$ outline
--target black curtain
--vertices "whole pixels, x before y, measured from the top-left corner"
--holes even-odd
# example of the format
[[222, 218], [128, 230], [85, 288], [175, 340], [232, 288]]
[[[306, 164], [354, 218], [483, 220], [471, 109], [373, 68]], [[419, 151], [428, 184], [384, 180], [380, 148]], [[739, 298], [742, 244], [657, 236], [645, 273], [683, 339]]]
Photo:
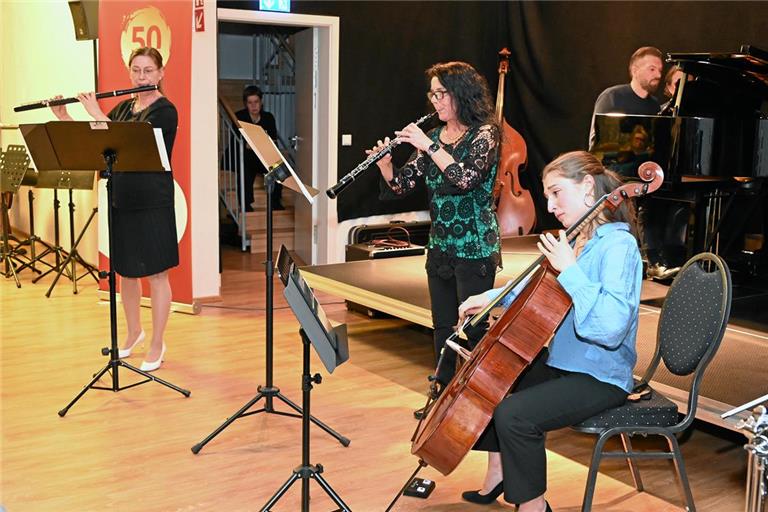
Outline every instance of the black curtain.
[[506, 92], [509, 100], [505, 106], [506, 119], [526, 138], [529, 155], [529, 174], [538, 208], [539, 228], [557, 227], [556, 221], [547, 214], [539, 177], [544, 165], [562, 152], [586, 148], [592, 111], [597, 94], [609, 86], [629, 82], [628, 60], [634, 50], [642, 46], [655, 46], [665, 53], [710, 52], [737, 52], [742, 44], [751, 44], [768, 50], [768, 4], [757, 2], [511, 2], [505, 5], [510, 47], [512, 51], [510, 81]]
[[[593, 103], [600, 92], [608, 86], [628, 82], [628, 59], [636, 48], [647, 45], [657, 46], [662, 52], [736, 52], [743, 43], [768, 49], [768, 3], [758, 2], [357, 2], [293, 1], [292, 12], [340, 17], [340, 65], [339, 132], [353, 134], [353, 146], [338, 148], [338, 177], [343, 176], [365, 158], [364, 149], [427, 112], [425, 69], [437, 61], [466, 60], [487, 78], [493, 94], [497, 87], [497, 52], [506, 45], [512, 52], [506, 90], [504, 111], [506, 120], [523, 135], [528, 145], [529, 167], [523, 182], [532, 189], [537, 206], [540, 228], [556, 227], [554, 219], [546, 214], [539, 178], [542, 167], [561, 152], [586, 148]], [[378, 201], [378, 170], [373, 167], [337, 198], [339, 220], [379, 214], [427, 209], [427, 199], [423, 191], [403, 200]], [[258, 9], [258, 2], [218, 2], [221, 7]], [[412, 148], [403, 146], [395, 155], [396, 162], [406, 159]]]
[[[434, 63], [453, 60], [468, 61], [489, 79], [492, 90], [496, 87], [497, 50], [505, 39], [507, 21], [499, 15], [502, 4], [497, 2], [293, 2], [294, 11], [306, 14], [331, 14], [340, 17], [340, 99], [339, 132], [353, 134], [353, 146], [338, 148], [338, 177], [343, 176], [366, 158], [364, 151], [386, 136], [394, 137], [393, 131], [399, 129], [430, 111], [425, 94], [429, 88], [423, 72]], [[398, 200], [379, 201], [379, 170], [374, 164], [336, 198], [339, 220], [372, 215], [427, 209], [427, 196], [423, 188], [409, 196]], [[395, 164], [403, 163], [414, 149], [405, 144], [397, 148], [394, 154]]]

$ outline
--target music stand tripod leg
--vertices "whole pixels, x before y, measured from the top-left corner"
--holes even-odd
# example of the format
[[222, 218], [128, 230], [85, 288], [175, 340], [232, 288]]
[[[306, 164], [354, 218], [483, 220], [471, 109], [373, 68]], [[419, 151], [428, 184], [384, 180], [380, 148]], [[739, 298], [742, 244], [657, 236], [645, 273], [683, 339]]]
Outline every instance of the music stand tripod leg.
[[[119, 351], [117, 343], [117, 319], [116, 296], [116, 274], [112, 267], [112, 260], [110, 257], [109, 271], [100, 272], [100, 276], [108, 278], [109, 288], [110, 331], [111, 343], [110, 347], [101, 348], [102, 355], [111, 357], [108, 362], [66, 407], [58, 412], [59, 416], [63, 417], [74, 404], [90, 389], [106, 390], [116, 392], [140, 385], [149, 382], [156, 382], [180, 393], [186, 397], [190, 396], [190, 391], [177, 387], [171, 383], [133, 366], [119, 359]], [[107, 167], [102, 173], [102, 177], [107, 179], [107, 198], [108, 244], [110, 255], [114, 255], [113, 246], [112, 219], [112, 185], [111, 180], [112, 168], [117, 155], [109, 149], [103, 154]], [[143, 376], [144, 380], [121, 387], [119, 383], [119, 370], [121, 366]], [[111, 370], [112, 382], [111, 387], [98, 386], [94, 385], [106, 372]]]
[[[266, 174], [264, 180], [266, 191], [266, 259], [265, 263], [266, 293], [266, 348], [266, 385], [257, 387], [257, 395], [203, 440], [192, 447], [191, 451], [196, 454], [211, 440], [235, 420], [248, 415], [261, 413], [261, 412], [294, 417], [302, 417], [302, 408], [283, 395], [278, 387], [273, 384], [273, 280], [274, 272], [273, 247], [272, 196], [276, 180], [275, 175], [277, 171], [273, 170]], [[309, 420], [318, 426], [337, 440], [345, 447], [350, 444], [350, 440], [316, 418], [310, 415]], [[273, 409], [273, 404], [275, 397], [300, 414], [287, 413]], [[248, 412], [251, 407], [263, 397], [266, 404], [260, 409]]]
[[[76, 262], [85, 263], [80, 256], [77, 247], [84, 236], [98, 209], [94, 208], [77, 238], [72, 242], [72, 246], [66, 259], [64, 260], [53, 281], [46, 293], [46, 297], [50, 297], [53, 290], [62, 274], [66, 271], [71, 275], [73, 286], [73, 294], [78, 294], [77, 285], [78, 278], [76, 272]], [[92, 274], [98, 284], [98, 279], [93, 273], [92, 266], [85, 264], [86, 270]], [[72, 217], [70, 222], [75, 222]]]
[[302, 479], [302, 512], [309, 512], [309, 480], [314, 479], [341, 510], [345, 512], [351, 512], [349, 508], [328, 483], [320, 474], [325, 470], [321, 464], [310, 465], [310, 394], [313, 384], [320, 384], [322, 380], [320, 374], [311, 375], [309, 366], [310, 354], [310, 341], [304, 330], [300, 329], [303, 347], [302, 396], [302, 464], [294, 469], [290, 477], [267, 502], [260, 510], [264, 512], [269, 511], [286, 492], [296, 480]]
[[[36, 283], [50, 273], [60, 271], [65, 252], [60, 244], [60, 229], [59, 214], [60, 202], [58, 198], [58, 189], [53, 188], [54, 196], [53, 202], [54, 214], [54, 242], [53, 246], [46, 244], [47, 248], [38, 258], [40, 259], [51, 253], [55, 255], [55, 264], [45, 272], [34, 278], [32, 282]], [[69, 274], [68, 270], [65, 271]]]
[[[70, 229], [70, 239], [71, 247], [70, 252], [75, 252], [74, 256], [71, 260], [71, 274], [74, 278], [73, 285], [73, 293], [77, 294], [77, 281], [89, 273], [98, 284], [98, 279], [95, 274], [95, 268], [83, 260], [78, 251], [77, 247], [93, 217], [99, 209], [93, 207], [92, 212], [83, 228], [77, 238], [74, 237], [74, 218], [75, 206], [73, 198], [73, 189], [69, 187], [69, 207]], [[76, 265], [78, 262], [87, 272], [81, 276], [77, 276]]]
[[17, 289], [21, 287], [21, 286], [12, 257], [12, 250], [9, 243], [8, 225], [6, 224], [5, 219], [7, 215], [7, 206], [3, 197], [2, 199], [2, 213], [3, 217], [2, 236], [2, 258], [5, 269], [4, 274], [6, 278], [12, 275], [16, 284]]

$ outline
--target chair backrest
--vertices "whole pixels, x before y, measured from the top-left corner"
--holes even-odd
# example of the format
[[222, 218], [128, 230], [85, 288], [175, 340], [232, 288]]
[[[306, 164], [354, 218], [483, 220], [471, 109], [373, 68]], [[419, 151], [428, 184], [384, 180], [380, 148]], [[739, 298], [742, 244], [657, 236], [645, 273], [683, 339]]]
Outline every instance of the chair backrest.
[[704, 371], [716, 353], [725, 332], [730, 313], [732, 291], [730, 271], [722, 258], [711, 253], [701, 253], [690, 259], [680, 271], [670, 287], [660, 314], [657, 335], [657, 348], [643, 381], [649, 382], [661, 359], [672, 374], [679, 376], [693, 375], [690, 384], [687, 415], [677, 427], [685, 429], [695, 416], [699, 385]]

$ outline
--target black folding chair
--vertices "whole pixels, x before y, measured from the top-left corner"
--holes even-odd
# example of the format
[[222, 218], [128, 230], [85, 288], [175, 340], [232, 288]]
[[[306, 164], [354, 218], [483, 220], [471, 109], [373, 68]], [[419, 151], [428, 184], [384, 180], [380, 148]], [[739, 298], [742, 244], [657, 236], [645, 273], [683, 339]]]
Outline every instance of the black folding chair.
[[[636, 394], [622, 406], [607, 410], [584, 421], [573, 427], [576, 431], [599, 435], [593, 451], [582, 507], [583, 512], [591, 511], [598, 469], [602, 458], [626, 458], [637, 490], [643, 492], [643, 484], [634, 459], [672, 459], [683, 490], [687, 511], [694, 512], [695, 506], [683, 460], [676, 436], [690, 426], [695, 417], [700, 384], [705, 370], [715, 355], [725, 332], [730, 312], [732, 294], [730, 272], [725, 262], [718, 256], [711, 253], [702, 253], [690, 259], [683, 267], [671, 285], [660, 313], [655, 353], [642, 379], [635, 388]], [[687, 412], [683, 418], [679, 418], [678, 405], [650, 386], [660, 361], [673, 375], [689, 377]], [[630, 441], [631, 435], [661, 435], [667, 440], [669, 451], [634, 451]], [[606, 440], [620, 435], [623, 451], [603, 451]]]

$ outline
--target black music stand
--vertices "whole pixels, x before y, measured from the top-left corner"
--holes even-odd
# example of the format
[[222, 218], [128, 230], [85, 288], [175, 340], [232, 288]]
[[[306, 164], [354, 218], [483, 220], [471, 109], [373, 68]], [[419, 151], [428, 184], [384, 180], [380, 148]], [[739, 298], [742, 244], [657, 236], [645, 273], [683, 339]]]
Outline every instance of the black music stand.
[[342, 511], [349, 512], [349, 508], [321, 475], [324, 470], [322, 464], [310, 465], [310, 392], [314, 384], [320, 384], [322, 379], [320, 374], [311, 375], [309, 365], [309, 347], [311, 343], [329, 373], [349, 358], [346, 324], [332, 327], [310, 288], [302, 277], [286, 248], [282, 246], [279, 253], [277, 267], [278, 273], [285, 287], [284, 294], [301, 327], [300, 331], [303, 347], [302, 394], [302, 464], [294, 468], [290, 477], [276, 492], [260, 510], [266, 512], [271, 509], [298, 479], [301, 479], [302, 489], [301, 512], [309, 512], [309, 479], [314, 479]]
[[[23, 146], [14, 145], [8, 147], [7, 151], [0, 153], [0, 188], [2, 207], [2, 246], [0, 250], [2, 254], [2, 260], [5, 270], [3, 274], [6, 278], [10, 276], [14, 278], [17, 288], [22, 287], [17, 274], [28, 265], [29, 261], [20, 260], [20, 246], [12, 247], [9, 242], [12, 236], [8, 211], [8, 205], [5, 199], [6, 194], [14, 194], [18, 191], [30, 160]], [[18, 262], [19, 268], [15, 268]]]
[[[38, 262], [52, 269], [55, 265], [42, 258], [55, 248], [43, 240], [35, 234], [34, 211], [33, 205], [34, 201], [34, 194], [33, 189], [37, 184], [39, 174], [36, 169], [30, 167], [26, 170], [20, 186], [28, 186], [27, 197], [29, 221], [29, 233], [27, 238], [19, 241], [19, 246], [29, 246], [29, 261], [22, 265], [19, 270], [27, 267], [40, 276], [43, 272], [35, 266]], [[47, 249], [42, 253], [37, 256], [37, 245], [38, 243], [43, 245]], [[58, 222], [56, 218], [55, 223], [57, 231], [58, 229]], [[56, 217], [58, 216], [57, 206], [55, 206], [56, 210]], [[58, 241], [58, 232], [54, 235]], [[58, 202], [55, 198], [54, 205]], [[37, 278], [33, 279], [34, 284]]]
[[[45, 250], [34, 258], [33, 263], [37, 261], [46, 264], [50, 267], [49, 271], [36, 277], [32, 282], [36, 283], [43, 277], [52, 271], [57, 271], [61, 266], [62, 261], [67, 257], [68, 253], [60, 246], [60, 228], [59, 217], [60, 201], [58, 198], [58, 189], [54, 188], [53, 206], [54, 222], [54, 239], [53, 244], [41, 240], [37, 240], [44, 245]], [[49, 264], [44, 258], [50, 254], [54, 254], [54, 264]], [[33, 217], [30, 217], [30, 221], [33, 222]]]
[[[111, 347], [101, 349], [102, 355], [109, 356], [109, 361], [65, 408], [57, 413], [62, 417], [90, 388], [116, 392], [153, 381], [170, 388], [188, 397], [191, 393], [119, 359], [117, 336], [116, 285], [115, 273], [112, 267], [113, 245], [112, 220], [112, 172], [162, 171], [163, 166], [151, 124], [131, 122], [92, 122], [54, 121], [43, 124], [19, 125], [38, 171], [43, 172], [51, 170], [59, 171], [63, 169], [95, 169], [106, 166], [99, 176], [107, 180], [108, 245], [110, 253], [109, 271], [101, 271], [98, 276], [108, 279], [109, 287]], [[124, 386], [119, 383], [119, 366], [144, 376], [144, 380]], [[97, 381], [107, 372], [111, 373], [112, 387], [96, 386]]]
[[[58, 189], [68, 190], [69, 200], [69, 216], [70, 248], [67, 256], [57, 267], [50, 269], [36, 279], [40, 279], [51, 272], [56, 271], [56, 275], [45, 295], [49, 298], [62, 274], [72, 281], [73, 294], [78, 294], [77, 283], [81, 278], [91, 275], [98, 283], [97, 269], [83, 259], [77, 248], [98, 210], [95, 206], [76, 239], [74, 219], [75, 205], [73, 201], [73, 190], [92, 190], [94, 181], [94, 171], [45, 171], [38, 174], [37, 188], [53, 188], [55, 193]], [[81, 275], [77, 276], [77, 266], [78, 262], [86, 271]]]
[[[248, 123], [240, 122], [241, 131], [248, 143], [269, 171], [264, 178], [267, 195], [266, 200], [267, 209], [266, 216], [266, 260], [265, 264], [266, 288], [266, 386], [257, 386], [257, 394], [234, 414], [203, 440], [192, 447], [191, 451], [196, 455], [211, 440], [237, 419], [262, 412], [294, 417], [303, 417], [302, 408], [283, 395], [278, 387], [273, 385], [273, 287], [274, 265], [273, 257], [272, 194], [276, 183], [281, 183], [286, 187], [303, 195], [310, 203], [319, 192], [303, 184], [264, 130], [259, 126]], [[309, 416], [310, 421], [335, 438], [345, 447], [349, 445], [350, 441], [313, 416]], [[289, 413], [275, 410], [273, 404], [275, 397], [297, 412]], [[263, 398], [265, 399], [264, 407], [253, 411], [248, 410]]]

